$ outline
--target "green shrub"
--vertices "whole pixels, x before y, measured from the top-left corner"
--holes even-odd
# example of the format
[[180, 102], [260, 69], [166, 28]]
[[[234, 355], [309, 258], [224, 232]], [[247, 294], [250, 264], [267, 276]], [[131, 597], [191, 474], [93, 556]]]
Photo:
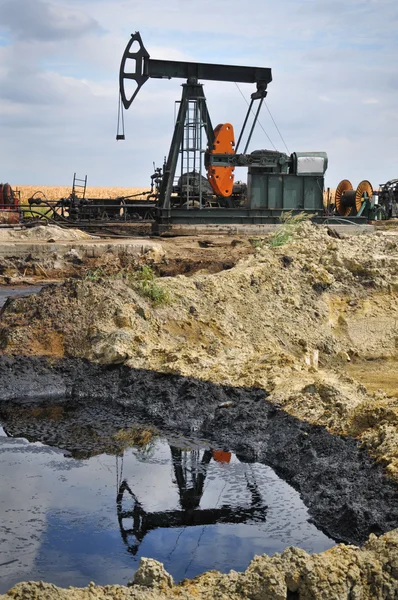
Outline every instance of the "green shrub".
[[158, 282], [153, 269], [147, 265], [143, 265], [139, 270], [132, 272], [129, 268], [121, 269], [116, 273], [109, 275], [100, 267], [94, 270], [86, 272], [82, 279], [85, 281], [96, 282], [101, 279], [109, 281], [116, 280], [120, 280], [133, 288], [137, 292], [144, 297], [148, 298], [154, 306], [159, 306], [164, 305], [170, 302], [170, 297], [168, 291], [163, 288]]
[[269, 239], [269, 243], [270, 247], [277, 247], [282, 246], [289, 242], [289, 241], [297, 230], [301, 223], [310, 219], [312, 215], [302, 212], [294, 214], [290, 211], [282, 214], [280, 218], [281, 223]]
[[105, 273], [103, 269], [99, 267], [98, 269], [92, 270], [87, 271], [82, 278], [83, 280], [88, 281], [95, 282], [105, 277]]
[[151, 267], [145, 264], [140, 270], [136, 272], [136, 277], [138, 285], [134, 287], [141, 295], [151, 300], [154, 306], [158, 306], [166, 304], [170, 302], [170, 298], [168, 292], [162, 286], [157, 283], [156, 277]]

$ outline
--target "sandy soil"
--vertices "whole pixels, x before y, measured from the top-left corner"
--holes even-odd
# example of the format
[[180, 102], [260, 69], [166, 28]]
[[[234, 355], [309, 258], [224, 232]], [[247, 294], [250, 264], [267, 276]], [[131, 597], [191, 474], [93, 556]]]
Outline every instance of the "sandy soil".
[[387, 396], [398, 400], [398, 362], [396, 359], [366, 360], [368, 361], [355, 360], [347, 364], [347, 371], [349, 376], [365, 385], [368, 391], [372, 393], [385, 393]]
[[51, 240], [56, 241], [68, 241], [92, 239], [94, 237], [85, 232], [78, 229], [64, 228], [54, 225], [38, 225], [38, 226], [27, 228], [0, 229], [0, 243], [15, 242], [22, 242], [47, 241]]
[[[132, 278], [105, 274], [95, 280], [73, 281], [62, 287], [44, 290], [39, 297], [17, 300], [3, 310], [1, 336], [3, 352], [39, 355], [75, 356], [105, 363], [124, 362], [132, 367], [190, 375], [218, 383], [259, 387], [272, 392], [273, 401], [300, 418], [328, 427], [330, 431], [356, 434], [368, 444], [375, 456], [382, 460], [391, 476], [398, 478], [398, 453], [395, 400], [380, 395], [368, 396], [366, 389], [348, 376], [347, 363], [358, 356], [363, 360], [392, 358], [396, 356], [398, 301], [398, 238], [377, 234], [339, 240], [329, 236], [328, 231], [304, 224], [290, 243], [274, 249], [265, 242], [255, 255], [240, 262], [233, 268], [214, 274], [197, 273], [190, 277], [166, 277], [159, 280], [169, 300], [161, 307], [142, 296], [142, 288]], [[390, 409], [389, 423], [384, 417], [368, 431], [364, 431], [361, 414], [370, 405]]]

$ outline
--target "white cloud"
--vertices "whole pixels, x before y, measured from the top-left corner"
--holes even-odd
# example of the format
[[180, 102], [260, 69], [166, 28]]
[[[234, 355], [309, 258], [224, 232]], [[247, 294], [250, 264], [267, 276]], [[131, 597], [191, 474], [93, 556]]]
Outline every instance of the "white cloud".
[[376, 104], [380, 104], [380, 101], [378, 99], [372, 98], [366, 98], [368, 99], [363, 99], [363, 104], [372, 105]]
[[0, 7], [0, 19], [3, 27], [18, 39], [26, 41], [36, 40], [41, 42], [46, 41], [57, 41], [61, 39], [71, 39], [80, 37], [90, 31], [99, 30], [98, 22], [83, 12], [69, 9], [61, 5], [43, 0], [4, 0]]
[[320, 95], [319, 98], [320, 101], [329, 103], [332, 102], [336, 102], [336, 101], [328, 96], [324, 95]]

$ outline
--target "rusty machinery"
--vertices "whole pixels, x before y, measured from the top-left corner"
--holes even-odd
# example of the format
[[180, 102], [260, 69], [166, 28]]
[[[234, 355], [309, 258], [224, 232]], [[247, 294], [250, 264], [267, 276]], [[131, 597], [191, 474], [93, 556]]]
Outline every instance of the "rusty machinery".
[[18, 211], [19, 198], [19, 194], [12, 189], [10, 184], [6, 183], [0, 183], [0, 224], [14, 224], [18, 223], [20, 219], [20, 215]]
[[75, 172], [70, 195], [59, 199], [48, 199], [43, 191], [38, 190], [24, 204], [20, 202], [19, 193], [12, 190], [9, 184], [0, 185], [0, 223], [14, 224], [19, 223], [29, 223], [50, 221], [65, 226], [92, 226], [96, 223], [100, 225], [112, 222], [152, 222], [154, 218], [154, 211], [155, 203], [151, 200], [155, 184], [154, 176], [151, 189], [147, 192], [114, 198], [90, 198], [86, 196], [87, 176], [83, 179], [78, 179]]

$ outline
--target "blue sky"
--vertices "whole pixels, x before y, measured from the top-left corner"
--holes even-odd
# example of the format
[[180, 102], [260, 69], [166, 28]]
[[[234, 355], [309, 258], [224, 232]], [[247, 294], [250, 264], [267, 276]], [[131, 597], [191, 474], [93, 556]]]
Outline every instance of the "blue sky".
[[[113, 0], [0, 0], [0, 149], [1, 179], [12, 184], [70, 185], [75, 170], [81, 177], [87, 174], [89, 185], [114, 186], [147, 186], [154, 161], [160, 166], [169, 147], [173, 127], [174, 101], [179, 98], [181, 80], [147, 81], [126, 115], [126, 142], [115, 141], [118, 94], [118, 73], [121, 56], [132, 32], [139, 30], [152, 58], [272, 67], [273, 81], [269, 86], [267, 103], [291, 151], [326, 151], [330, 157], [326, 183], [334, 188], [341, 179], [349, 178], [355, 186], [361, 179], [369, 179], [374, 186], [398, 176], [398, 60], [398, 3], [394, 0], [283, 0], [277, 3], [266, 0], [254, 0], [248, 5], [236, 0], [201, 1], [185, 0]], [[230, 121], [238, 132], [248, 107], [234, 84], [206, 82], [205, 89], [213, 124]], [[284, 146], [266, 110], [260, 116], [261, 123], [277, 148], [283, 152]], [[271, 147], [262, 129], [258, 127], [250, 149]], [[243, 92], [248, 99], [252, 86], [241, 86]], [[238, 178], [247, 177], [243, 169]]]

